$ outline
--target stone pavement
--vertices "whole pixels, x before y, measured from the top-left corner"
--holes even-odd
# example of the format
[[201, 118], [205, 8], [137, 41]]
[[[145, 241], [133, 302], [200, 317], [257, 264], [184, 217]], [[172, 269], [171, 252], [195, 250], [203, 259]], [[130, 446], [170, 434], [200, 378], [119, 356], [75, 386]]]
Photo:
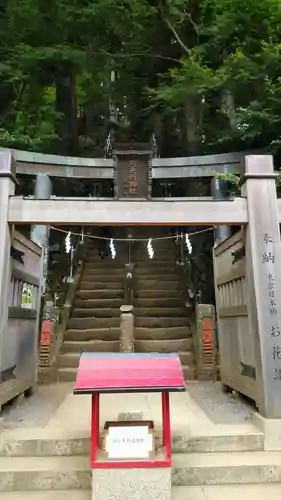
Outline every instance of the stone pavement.
[[[202, 488], [197, 487], [183, 488], [177, 488], [177, 492], [173, 494], [173, 500], [238, 500], [239, 498], [246, 499], [252, 498], [255, 500], [281, 500], [281, 487], [278, 485], [272, 485], [242, 485], [220, 486], [210, 486]], [[28, 492], [8, 492], [0, 493], [0, 500], [51, 500], [61, 500], [63, 491], [53, 491], [50, 498], [50, 491], [41, 492], [37, 491], [30, 491]], [[87, 491], [67, 491], [67, 500], [91, 500], [91, 493]]]
[[[269, 454], [262, 450], [261, 434], [250, 419], [257, 410], [245, 400], [222, 393], [219, 383], [188, 383], [188, 392], [171, 394], [171, 423], [174, 446], [178, 451], [174, 456], [174, 475], [173, 500], [235, 500], [242, 495], [254, 496], [256, 500], [281, 500], [281, 483], [269, 484], [234, 484], [245, 483], [270, 482], [270, 479], [263, 480], [265, 474], [270, 478], [274, 467], [281, 468], [281, 453]], [[66, 383], [47, 386], [39, 386], [36, 394], [30, 399], [20, 398], [4, 408], [0, 418], [0, 453], [9, 444], [7, 449], [16, 451], [16, 455], [0, 459], [0, 475], [8, 468], [33, 470], [40, 476], [42, 470], [56, 468], [69, 466], [83, 470], [88, 468], [87, 452], [81, 456], [74, 457], [73, 466], [71, 456], [59, 457], [62, 440], [84, 439], [88, 442], [90, 423], [90, 395], [72, 395], [73, 384]], [[102, 431], [104, 421], [117, 419], [119, 413], [126, 412], [143, 413], [143, 418], [154, 420], [158, 434], [161, 434], [161, 400], [159, 394], [130, 394], [126, 395], [105, 395], [101, 397], [100, 419]], [[63, 491], [42, 491], [2, 491], [0, 487], [0, 500], [60, 500]], [[90, 500], [90, 489], [80, 490], [75, 491], [66, 490], [69, 500]], [[46, 451], [50, 445], [58, 452], [58, 457], [43, 454], [34, 447], [36, 439], [41, 443], [46, 440]], [[37, 450], [38, 456], [24, 456], [17, 447], [17, 442], [25, 442], [28, 448], [30, 439], [33, 450]], [[210, 475], [214, 469], [218, 471], [215, 476]], [[182, 441], [177, 442], [178, 436], [182, 437]], [[237, 469], [238, 476], [233, 475]], [[58, 444], [52, 441], [58, 439]]]
[[[219, 486], [209, 486], [201, 488], [197, 487], [183, 488], [178, 488], [176, 497], [173, 497], [173, 500], [237, 500], [241, 499], [244, 500], [252, 498], [255, 500], [281, 500], [281, 485], [231, 485], [223, 486]], [[11, 500], [8, 497], [7, 500]]]
[[[38, 386], [38, 391], [31, 399], [21, 399], [4, 408], [0, 418], [0, 435], [2, 439], [31, 432], [46, 435], [54, 431], [59, 432], [65, 437], [74, 435], [89, 436], [90, 420], [90, 395], [72, 395], [73, 383]], [[170, 394], [171, 408], [171, 426], [173, 434], [187, 436], [207, 435], [245, 434], [259, 431], [251, 422], [251, 416], [256, 410], [248, 404], [240, 400], [233, 399], [228, 395], [221, 392], [219, 383], [195, 383], [189, 383], [187, 392]], [[100, 420], [101, 430], [105, 421], [116, 419], [121, 412], [143, 412], [143, 419], [153, 419], [157, 427], [161, 421], [161, 396], [157, 394], [101, 395]]]

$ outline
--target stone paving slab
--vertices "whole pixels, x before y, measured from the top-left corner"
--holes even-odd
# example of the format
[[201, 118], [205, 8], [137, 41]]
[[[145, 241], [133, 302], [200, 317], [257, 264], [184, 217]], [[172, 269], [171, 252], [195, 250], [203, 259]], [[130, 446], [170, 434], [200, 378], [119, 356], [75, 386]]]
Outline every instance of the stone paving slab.
[[[214, 453], [209, 452], [205, 453], [183, 454], [175, 454], [173, 457], [173, 466], [176, 468], [196, 468], [203, 467], [201, 468], [214, 467], [232, 467], [245, 466], [245, 467], [270, 465], [271, 466], [281, 466], [281, 453], [278, 451], [261, 451], [249, 452], [243, 451], [245, 452], [237, 452], [233, 453], [225, 452], [220, 453], [216, 452]], [[1, 458], [0, 463], [1, 465]]]
[[[173, 455], [172, 471], [172, 484], [176, 487], [186, 486], [186, 492], [192, 486], [201, 487], [202, 491], [209, 485], [221, 485], [276, 484], [280, 486], [281, 476], [281, 457], [279, 452], [258, 452], [214, 453], [177, 454]], [[0, 457], [0, 491], [47, 490], [51, 488], [55, 490], [66, 489], [89, 489], [91, 484], [90, 458], [86, 456], [69, 456], [7, 457]], [[102, 470], [101, 475], [97, 472], [97, 476], [104, 481], [107, 476], [114, 476], [117, 472], [113, 472]], [[152, 473], [151, 469], [143, 469], [144, 474], [148, 479]], [[164, 477], [160, 469], [155, 472], [159, 479]]]
[[[73, 384], [55, 384], [47, 386], [39, 386], [35, 395], [29, 399], [21, 398], [4, 408], [0, 417], [0, 434], [3, 439], [14, 438], [29, 438], [31, 434], [37, 437], [87, 437], [89, 433], [91, 416], [91, 397], [87, 395], [73, 395]], [[233, 418], [233, 404], [227, 395], [221, 393], [223, 400], [223, 419], [212, 420], [210, 413], [205, 407], [199, 404], [194, 399], [195, 392], [200, 393], [200, 398], [204, 392], [201, 387], [201, 383], [193, 383], [189, 385], [186, 393], [172, 393], [170, 397], [172, 434], [185, 437], [229, 435], [261, 434], [251, 421], [251, 414], [247, 405], [243, 406], [243, 402], [236, 403], [242, 408]], [[102, 429], [106, 420], [116, 420], [119, 413], [129, 412], [142, 413], [144, 419], [154, 420], [157, 428], [161, 432], [161, 394], [154, 394], [102, 395], [100, 403], [100, 421]], [[220, 396], [220, 387], [212, 382], [208, 391], [214, 390], [217, 398]]]
[[61, 499], [70, 500], [91, 500], [91, 490], [84, 490], [78, 491], [79, 490], [70, 491], [72, 490], [67, 490], [53, 491], [49, 490], [47, 491], [38, 491], [4, 492], [0, 493], [0, 500], [63, 500]]
[[[161, 396], [157, 394], [144, 394], [116, 395], [102, 395], [100, 401], [100, 417], [101, 427], [106, 420], [114, 420], [118, 418], [118, 414], [124, 412], [143, 413], [143, 419], [155, 420], [156, 425], [160, 425], [161, 421]], [[187, 393], [176, 393], [170, 395], [171, 407], [171, 425], [174, 432], [180, 431], [183, 435], [190, 432], [190, 427], [195, 426], [214, 427], [211, 421], [206, 417], [204, 413], [191, 399]], [[57, 427], [63, 420], [66, 426], [71, 425], [72, 429], [89, 428], [91, 412], [91, 398], [87, 395], [79, 395], [75, 396], [70, 393], [65, 399], [59, 409], [50, 419], [48, 423], [48, 427]]]
[[281, 500], [281, 484], [275, 484], [273, 485], [269, 484], [267, 485], [241, 485], [221, 486], [193, 487], [181, 487], [173, 488], [173, 500], [230, 500], [247, 499], [251, 498], [255, 500]]
[[204, 382], [193, 382], [188, 383], [188, 391], [190, 396], [194, 402], [214, 424], [240, 424], [251, 418], [253, 413], [257, 411], [255, 405], [250, 400], [235, 393], [235, 397], [231, 394], [225, 393], [222, 390], [220, 382], [215, 382], [208, 381]]
[[90, 458], [85, 456], [79, 457], [66, 457], [55, 456], [51, 457], [0, 457], [0, 471], [11, 470], [29, 470], [33, 471], [50, 470], [90, 470]]
[[67, 395], [71, 392], [72, 388], [71, 384], [53, 384], [49, 385], [39, 385], [33, 397], [27, 398], [20, 396], [10, 403], [4, 406], [0, 415], [0, 433], [7, 429], [14, 429], [18, 427], [22, 428], [31, 427], [44, 427], [47, 425], [51, 415], [57, 411]]
[[[281, 500], [281, 484], [272, 485], [240, 485], [222, 486], [194, 487], [177, 487], [172, 490], [173, 496], [173, 500], [236, 500], [239, 498], [252, 498], [256, 500]], [[91, 500], [91, 490], [76, 491], [78, 490], [70, 491], [62, 491], [37, 491], [15, 492], [0, 492], [0, 500], [60, 500], [67, 497], [67, 500]]]

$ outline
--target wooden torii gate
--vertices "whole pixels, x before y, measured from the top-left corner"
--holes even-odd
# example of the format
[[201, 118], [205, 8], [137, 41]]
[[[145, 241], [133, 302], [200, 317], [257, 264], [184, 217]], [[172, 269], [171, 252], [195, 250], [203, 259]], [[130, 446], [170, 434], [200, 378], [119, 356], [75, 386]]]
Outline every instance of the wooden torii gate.
[[242, 196], [231, 200], [212, 200], [188, 199], [128, 201], [116, 200], [101, 200], [77, 198], [52, 198], [48, 200], [39, 200], [15, 196], [15, 165], [11, 153], [1, 153], [0, 158], [0, 343], [5, 334], [6, 322], [5, 308], [9, 279], [6, 271], [11, 245], [11, 227], [16, 224], [69, 225], [165, 225], [169, 226], [210, 225], [240, 225], [244, 227], [245, 235], [246, 268], [247, 278], [247, 301], [249, 324], [248, 331], [243, 332], [254, 345], [255, 358], [256, 390], [255, 398], [261, 414], [268, 419], [281, 419], [281, 264], [281, 248], [279, 226], [281, 219], [281, 201], [276, 198], [275, 176], [272, 157], [267, 155], [254, 155], [245, 157], [243, 176], [241, 180]]

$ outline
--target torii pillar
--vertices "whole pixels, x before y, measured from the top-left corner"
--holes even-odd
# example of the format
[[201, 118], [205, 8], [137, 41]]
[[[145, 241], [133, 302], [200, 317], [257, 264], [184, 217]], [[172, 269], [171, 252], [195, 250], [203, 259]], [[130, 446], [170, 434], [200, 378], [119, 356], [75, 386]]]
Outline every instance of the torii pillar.
[[15, 194], [15, 185], [16, 181], [15, 174], [15, 163], [10, 152], [1, 152], [0, 155], [0, 354], [2, 350], [3, 339], [5, 331], [7, 327], [8, 319], [8, 294], [10, 283], [10, 268], [11, 238], [11, 233], [12, 231], [8, 224], [9, 198], [10, 196]]

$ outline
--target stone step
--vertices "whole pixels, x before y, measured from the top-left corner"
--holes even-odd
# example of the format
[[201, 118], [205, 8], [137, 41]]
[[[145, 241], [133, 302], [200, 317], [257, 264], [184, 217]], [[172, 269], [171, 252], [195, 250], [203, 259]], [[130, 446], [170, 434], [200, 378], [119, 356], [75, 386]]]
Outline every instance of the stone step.
[[150, 259], [146, 248], [143, 254], [139, 253], [140, 254], [133, 254], [132, 257], [132, 261], [139, 261], [140, 264], [146, 266], [150, 266], [161, 265], [170, 264], [173, 268], [177, 265], [175, 261], [175, 257], [174, 253], [167, 251], [156, 252], [155, 247], [154, 250], [154, 258]]
[[59, 490], [55, 491], [51, 490], [41, 491], [10, 491], [0, 492], [0, 500], [62, 500], [63, 496], [67, 497], [67, 500], [92, 500], [92, 493], [90, 489], [80, 490], [72, 490]]
[[173, 327], [188, 326], [189, 325], [189, 321], [187, 317], [179, 317], [175, 316], [173, 317], [143, 316], [135, 317], [135, 327], [154, 328], [164, 328]]
[[142, 260], [136, 261], [137, 263], [136, 269], [144, 269], [148, 268], [150, 269], [161, 270], [161, 268], [175, 272], [178, 268], [178, 266], [175, 261], [169, 258], [163, 257], [165, 258], [157, 258], [159, 259], [154, 258], [152, 259], [146, 258]]
[[[108, 261], [109, 262], [121, 262], [128, 261], [129, 257], [129, 247], [121, 249], [117, 247], [119, 246], [115, 244], [116, 254], [115, 259], [112, 259], [111, 252], [112, 251], [106, 252], [105, 258], [102, 259], [98, 252], [88, 252], [85, 259], [85, 262], [99, 262], [103, 263]], [[154, 252], [154, 257], [151, 261], [158, 261], [156, 260], [164, 261], [175, 258], [176, 254], [173, 250], [169, 249], [157, 249], [153, 244]], [[131, 261], [135, 261], [136, 259], [142, 261], [146, 261], [150, 262], [151, 260], [148, 255], [147, 246], [145, 246], [142, 250], [138, 250], [134, 248], [131, 251]]]
[[128, 258], [120, 259], [113, 259], [109, 258], [111, 259], [106, 259], [102, 260], [100, 259], [92, 260], [85, 260], [84, 262], [83, 269], [87, 271], [87, 270], [96, 269], [100, 269], [100, 268], [104, 270], [105, 268], [110, 269], [119, 269], [124, 271], [126, 263], [127, 265], [128, 263]]
[[131, 263], [135, 263], [136, 274], [141, 277], [144, 272], [145, 271], [150, 274], [151, 278], [154, 278], [154, 273], [160, 274], [163, 270], [164, 268], [166, 273], [177, 273], [177, 271], [176, 264], [172, 261], [168, 260], [154, 261], [152, 264], [151, 261], [139, 261], [134, 259]]
[[105, 266], [101, 266], [101, 265], [94, 267], [92, 265], [88, 266], [84, 266], [82, 274], [82, 280], [85, 281], [85, 276], [89, 277], [89, 276], [93, 277], [90, 280], [90, 281], [94, 279], [93, 276], [97, 276], [110, 274], [116, 276], [120, 277], [119, 276], [123, 278], [124, 274], [124, 267], [122, 266], [116, 266], [115, 264], [115, 267], [107, 265]]
[[89, 280], [91, 281], [80, 281], [79, 287], [79, 291], [86, 290], [106, 290], [104, 289], [113, 290], [118, 290], [123, 289], [123, 281], [119, 280], [120, 281], [111, 281], [107, 282], [103, 281]]
[[35, 490], [63, 490], [74, 489], [89, 490], [91, 486], [91, 473], [89, 465], [89, 457], [5, 457], [0, 459], [0, 491], [10, 491], [14, 490], [18, 491]]
[[134, 263], [139, 267], [144, 267], [142, 266], [148, 267], [150, 268], [159, 266], [164, 267], [164, 266], [175, 267], [176, 265], [176, 260], [174, 255], [170, 255], [170, 256], [165, 252], [161, 255], [154, 253], [155, 257], [151, 260], [148, 255], [146, 256], [138, 256], [132, 255], [131, 260]]
[[172, 500], [236, 500], [240, 498], [251, 498], [255, 500], [281, 500], [281, 484], [276, 483], [274, 484], [257, 484], [259, 485], [245, 484], [241, 485], [235, 484], [224, 486], [225, 485], [194, 486], [178, 487], [174, 486], [172, 489]]
[[[138, 232], [136, 236], [137, 238], [141, 238], [145, 240], [143, 241], [137, 241], [134, 243], [134, 247], [136, 251], [141, 251], [145, 249], [146, 251], [147, 247], [147, 243], [151, 237], [153, 244], [153, 246], [158, 250], [165, 249], [169, 250], [174, 249], [174, 244], [172, 239], [158, 239], [157, 240], [158, 236], [162, 238], [162, 236], [166, 237], [170, 235], [156, 235], [155, 229], [153, 226], [152, 231], [148, 231], [145, 233], [141, 235], [141, 234], [138, 227]], [[157, 239], [152, 239], [155, 238]]]
[[88, 341], [66, 341], [62, 344], [61, 351], [60, 349], [61, 354], [66, 353], [75, 352], [73, 353], [90, 352], [119, 352], [119, 345], [120, 345], [119, 341], [109, 341], [93, 340]]
[[[80, 352], [69, 352], [64, 354], [60, 354], [58, 358], [58, 365], [57, 363], [58, 368], [77, 368], [79, 363], [80, 356]], [[183, 356], [181, 352], [180, 355], [181, 360], [184, 360], [184, 366], [182, 367], [184, 375], [186, 380], [194, 380], [195, 376], [194, 357], [192, 351], [186, 351]]]
[[[256, 500], [280, 500], [281, 496], [281, 484], [275, 483], [276, 484], [242, 485], [227, 485], [191, 486], [172, 486], [172, 500], [237, 500], [237, 498], [252, 498]], [[60, 490], [54, 491], [50, 490], [46, 491], [20, 491], [4, 492], [0, 493], [0, 500], [61, 500], [64, 495], [67, 496], [67, 500], [91, 500], [91, 489], [87, 490]]]
[[125, 261], [127, 260], [126, 256], [122, 257], [121, 259], [119, 258], [112, 259], [110, 255], [109, 257], [108, 257], [104, 259], [97, 258], [99, 259], [90, 260], [89, 261], [87, 257], [84, 261], [84, 269], [86, 268], [97, 267], [101, 267], [105, 268], [107, 267], [114, 268], [118, 268], [123, 266]]
[[[32, 429], [19, 430], [19, 436], [9, 439], [1, 438], [0, 443], [0, 457], [37, 457], [89, 456], [90, 450], [90, 438], [80, 431], [75, 431], [69, 435], [60, 428], [53, 429], [46, 434], [45, 429]], [[172, 446], [172, 450], [174, 454], [197, 453], [248, 452], [263, 451], [264, 439], [263, 434], [253, 428], [251, 431], [232, 432], [228, 434], [226, 432], [214, 434], [182, 435], [172, 430], [171, 442]], [[161, 442], [160, 429], [156, 438], [158, 442]]]
[[182, 351], [192, 351], [192, 339], [188, 339], [183, 339], [161, 340], [135, 340], [135, 352], [142, 352], [175, 353]]
[[122, 288], [120, 286], [119, 290], [109, 289], [102, 289], [94, 290], [96, 289], [86, 290], [78, 290], [76, 294], [76, 299], [88, 300], [89, 299], [112, 299], [123, 298], [124, 296], [124, 292]]
[[192, 351], [181, 351], [179, 354], [183, 368], [185, 366], [187, 366], [189, 367], [193, 365], [194, 361], [194, 355]]
[[[167, 264], [176, 265], [176, 260], [175, 255], [171, 253], [164, 252], [160, 254], [155, 252], [155, 257], [151, 260], [148, 255], [149, 254], [144, 255], [138, 254], [132, 254], [130, 259], [132, 263], [139, 264], [147, 265], [160, 264], [162, 265]], [[124, 255], [117, 255], [115, 259], [112, 259], [110, 254], [106, 259], [102, 259], [97, 255], [88, 256], [84, 261], [84, 265], [90, 266], [91, 265], [96, 266], [101, 265], [105, 265], [105, 263], [109, 263], [109, 265], [116, 266], [118, 265], [123, 266], [128, 263], [129, 259], [129, 255], [128, 253]]]
[[185, 304], [182, 298], [168, 298], [159, 297], [157, 298], [137, 298], [135, 299], [135, 303], [136, 307], [181, 307]]
[[214, 484], [218, 485], [241, 484], [262, 484], [270, 482], [272, 483], [281, 481], [281, 452], [276, 452], [255, 451], [257, 452], [215, 453], [175, 454], [173, 457], [173, 464], [172, 481], [175, 486], [195, 486], [210, 485]]
[[107, 254], [104, 259], [102, 259], [98, 251], [89, 251], [86, 256], [85, 261], [86, 262], [98, 261], [99, 262], [114, 262], [112, 263], [123, 261], [128, 259], [128, 251], [126, 251], [118, 252], [118, 248], [116, 248], [117, 254], [116, 252], [116, 257], [112, 260], [110, 248]]
[[136, 266], [136, 275], [138, 276], [142, 276], [144, 275], [156, 279], [155, 275], [159, 276], [159, 275], [165, 280], [169, 280], [168, 276], [173, 275], [176, 280], [178, 280], [178, 274], [177, 268], [176, 266], [172, 267], [171, 265], [166, 262], [167, 263], [157, 263], [149, 265], [145, 264], [140, 265]]
[[57, 367], [60, 371], [60, 369], [69, 368], [73, 368], [77, 369], [78, 367], [79, 362], [81, 354], [79, 353], [68, 353], [64, 354], [60, 354], [58, 358], [57, 365]]
[[[167, 353], [192, 351], [192, 339], [175, 339], [171, 340], [135, 340], [135, 352], [152, 352]], [[78, 353], [82, 352], [119, 352], [119, 340], [114, 341], [108, 340], [88, 340], [70, 341], [66, 340], [62, 345], [61, 350], [61, 354], [72, 352]]]
[[96, 308], [92, 309], [74, 308], [72, 312], [72, 318], [103, 318], [120, 317], [120, 308]]
[[79, 308], [91, 309], [92, 308], [117, 308], [124, 304], [124, 299], [118, 298], [91, 299], [86, 299], [76, 298], [74, 303], [74, 307]]
[[155, 317], [184, 317], [193, 318], [193, 312], [191, 308], [181, 307], [168, 307], [162, 308], [164, 307], [146, 308], [137, 307], [135, 308], [134, 309], [134, 313], [136, 317], [150, 316]]
[[[172, 500], [237, 500], [237, 497], [251, 497], [257, 500], [279, 500], [281, 497], [281, 485], [277, 483], [275, 484], [251, 485], [238, 485], [200, 486], [172, 487]], [[68, 500], [92, 500], [91, 490], [59, 490], [55, 491], [49, 490], [45, 491], [5, 492], [0, 493], [0, 500], [61, 500], [62, 496], [67, 495]]]
[[68, 323], [68, 329], [84, 330], [89, 329], [107, 328], [108, 329], [111, 327], [120, 327], [120, 318], [118, 317], [99, 318], [93, 317], [84, 317], [82, 318], [71, 318]]
[[166, 260], [167, 256], [171, 258], [175, 256], [177, 253], [173, 247], [158, 246], [155, 242], [152, 241], [152, 246], [154, 250], [154, 255], [153, 259], [150, 259], [148, 253], [147, 245], [148, 239], [147, 242], [141, 247], [139, 247], [133, 246], [131, 252], [132, 260], [135, 258], [139, 258], [143, 260], [154, 261], [158, 259], [162, 259]]
[[65, 340], [75, 341], [80, 342], [78, 341], [97, 340], [118, 340], [120, 335], [120, 328], [109, 328], [87, 329], [83, 330], [77, 329], [73, 329], [67, 330], [65, 336]]
[[179, 281], [180, 280], [170, 281], [165, 281], [165, 277], [159, 280], [151, 279], [151, 275], [149, 279], [143, 279], [139, 277], [137, 280], [137, 286], [138, 290], [155, 290], [161, 289], [161, 290], [165, 289], [174, 290], [181, 290], [181, 285]]
[[107, 271], [100, 271], [99, 269], [97, 273], [91, 273], [91, 274], [83, 272], [81, 278], [81, 282], [101, 282], [108, 283], [112, 282], [117, 283], [122, 283], [123, 286], [124, 278], [124, 272], [123, 272], [119, 274], [112, 274]]
[[[187, 381], [192, 381], [196, 379], [196, 367], [193, 365], [189, 366], [182, 366], [183, 375], [186, 382]], [[193, 358], [193, 355], [192, 356]]]
[[178, 276], [175, 272], [171, 272], [166, 266], [166, 271], [162, 272], [157, 269], [153, 270], [153, 269], [148, 270], [146, 269], [137, 271], [136, 273], [138, 282], [140, 280], [151, 280], [152, 276], [155, 281], [167, 281], [174, 282], [178, 284], [179, 280]]
[[180, 299], [182, 303], [183, 301], [183, 296], [182, 298], [183, 293], [181, 290], [177, 289], [166, 289], [165, 287], [161, 288], [160, 287], [161, 284], [159, 284], [157, 289], [139, 289], [138, 285], [137, 288], [135, 295], [136, 297], [137, 298], [169, 298], [175, 299], [174, 298]]
[[76, 381], [77, 373], [77, 367], [73, 368], [70, 367], [64, 368], [59, 367], [56, 372], [57, 382], [64, 383], [74, 382]]
[[120, 259], [121, 258], [115, 259], [111, 259], [111, 257], [103, 260], [99, 259], [101, 258], [95, 259], [88, 260], [90, 259], [88, 259], [84, 261], [83, 269], [88, 270], [93, 268], [94, 269], [98, 269], [100, 268], [105, 269], [106, 267], [109, 269], [119, 269], [124, 271], [125, 266], [128, 262], [128, 258], [127, 257]]
[[191, 332], [190, 328], [186, 326], [181, 327], [155, 328], [151, 328], [135, 327], [135, 339], [146, 340], [168, 340], [182, 338], [187, 338], [191, 336]]
[[[213, 485], [254, 484], [281, 483], [281, 452], [269, 452], [261, 451], [245, 452], [190, 453], [173, 455], [172, 476], [172, 486], [204, 486]], [[89, 456], [29, 457], [0, 457], [0, 491], [11, 491], [62, 490], [74, 489], [89, 490], [91, 486], [91, 474]]]

